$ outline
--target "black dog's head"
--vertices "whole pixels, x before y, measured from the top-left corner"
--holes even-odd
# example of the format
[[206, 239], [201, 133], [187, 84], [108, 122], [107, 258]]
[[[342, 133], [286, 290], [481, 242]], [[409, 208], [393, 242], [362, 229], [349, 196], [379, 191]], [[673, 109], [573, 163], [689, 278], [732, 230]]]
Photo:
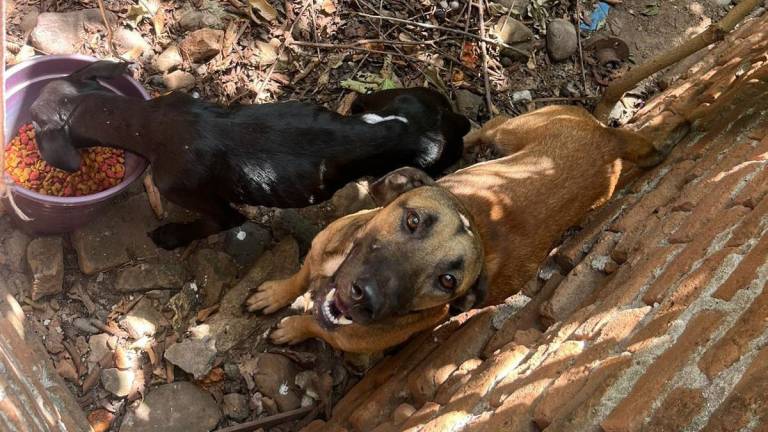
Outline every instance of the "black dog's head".
[[78, 97], [93, 92], [112, 92], [99, 83], [96, 79], [110, 79], [125, 73], [128, 63], [119, 63], [107, 61], [97, 61], [63, 78], [54, 80], [44, 86], [40, 94], [31, 106], [30, 111], [33, 123], [36, 130], [36, 139], [42, 158], [51, 165], [57, 168], [71, 172], [77, 170], [80, 166], [81, 161], [79, 152], [72, 144], [68, 130], [68, 122], [78, 104]]
[[366, 95], [359, 95], [351, 106], [351, 114], [375, 113], [382, 116], [399, 116], [407, 118], [410, 124], [414, 124], [423, 129], [426, 134], [425, 138], [434, 141], [441, 141], [442, 150], [436, 160], [431, 161], [431, 165], [421, 167], [431, 174], [438, 174], [459, 160], [463, 151], [463, 138], [469, 131], [471, 126], [467, 118], [454, 112], [449, 100], [440, 93], [434, 90], [422, 87], [385, 90]]

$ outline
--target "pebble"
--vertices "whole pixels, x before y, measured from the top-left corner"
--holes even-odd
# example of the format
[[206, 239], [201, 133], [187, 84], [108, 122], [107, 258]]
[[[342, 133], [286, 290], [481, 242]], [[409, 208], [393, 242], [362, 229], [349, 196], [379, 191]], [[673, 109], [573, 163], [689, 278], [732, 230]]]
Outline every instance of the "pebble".
[[165, 86], [168, 90], [177, 90], [187, 88], [193, 86], [195, 83], [195, 77], [190, 73], [185, 71], [178, 70], [165, 74], [163, 77], [163, 82]]
[[183, 63], [183, 59], [180, 52], [179, 48], [175, 45], [171, 45], [155, 58], [154, 66], [157, 70], [162, 72], [166, 72], [177, 67]]
[[552, 19], [547, 26], [547, 33], [546, 37], [548, 54], [553, 61], [563, 61], [575, 54], [578, 48], [578, 37], [577, 32], [573, 24], [569, 21], [565, 19]]
[[134, 339], [139, 339], [144, 336], [151, 337], [155, 335], [159, 327], [167, 324], [166, 319], [152, 305], [151, 300], [144, 298], [131, 310], [127, 316], [120, 321], [120, 325], [125, 328]]
[[77, 329], [83, 333], [95, 335], [102, 331], [91, 324], [89, 320], [79, 317], [81, 318], [76, 318], [73, 322], [73, 326]]
[[476, 94], [464, 89], [455, 90], [456, 105], [459, 112], [471, 119], [477, 119], [483, 100], [482, 96]]
[[190, 339], [172, 345], [166, 350], [164, 355], [166, 360], [179, 367], [188, 373], [192, 374], [197, 379], [204, 377], [211, 370], [216, 354], [215, 346], [209, 341], [194, 339]]
[[529, 90], [523, 90], [521, 91], [515, 91], [512, 95], [512, 99], [513, 103], [527, 103], [531, 102], [533, 98], [532, 96], [532, 92]]
[[231, 393], [229, 394], [225, 394], [222, 399], [222, 409], [225, 416], [234, 420], [241, 421], [247, 419], [250, 414], [250, 410], [247, 396], [237, 393]]
[[102, 369], [101, 376], [101, 382], [104, 389], [118, 397], [124, 397], [128, 395], [132, 388], [135, 377], [134, 372], [130, 370], [120, 370], [116, 368]]
[[181, 50], [189, 59], [192, 63], [202, 63], [208, 61], [219, 53], [222, 47], [222, 41], [225, 33], [221, 30], [207, 28], [194, 31], [188, 34], [179, 46]]

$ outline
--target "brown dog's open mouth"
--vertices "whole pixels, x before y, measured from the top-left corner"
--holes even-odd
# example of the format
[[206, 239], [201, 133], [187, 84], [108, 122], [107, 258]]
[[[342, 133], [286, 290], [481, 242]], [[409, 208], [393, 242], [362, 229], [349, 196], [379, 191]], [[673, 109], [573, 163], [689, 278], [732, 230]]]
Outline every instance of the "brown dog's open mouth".
[[331, 327], [348, 325], [354, 322], [344, 313], [342, 304], [337, 298], [336, 293], [336, 289], [334, 286], [323, 298], [315, 300], [315, 312], [319, 317], [321, 322], [327, 327]]

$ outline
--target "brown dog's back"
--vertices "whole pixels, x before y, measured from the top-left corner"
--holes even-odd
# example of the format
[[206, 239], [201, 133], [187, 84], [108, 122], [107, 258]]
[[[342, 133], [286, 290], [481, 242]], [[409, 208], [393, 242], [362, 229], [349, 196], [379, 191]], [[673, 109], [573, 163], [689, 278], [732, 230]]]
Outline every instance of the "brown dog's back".
[[642, 166], [650, 166], [662, 159], [649, 142], [635, 132], [605, 127], [584, 109], [570, 106], [551, 106], [517, 117], [497, 117], [465, 137], [465, 145], [470, 146], [481, 144], [492, 145], [505, 157], [471, 166], [441, 179], [439, 183], [454, 193], [467, 208], [481, 232], [486, 249], [486, 270], [490, 284], [488, 304], [496, 304], [518, 291], [534, 276], [539, 266], [565, 230], [579, 223], [589, 210], [602, 204], [610, 198], [621, 174], [621, 159], [630, 160]]

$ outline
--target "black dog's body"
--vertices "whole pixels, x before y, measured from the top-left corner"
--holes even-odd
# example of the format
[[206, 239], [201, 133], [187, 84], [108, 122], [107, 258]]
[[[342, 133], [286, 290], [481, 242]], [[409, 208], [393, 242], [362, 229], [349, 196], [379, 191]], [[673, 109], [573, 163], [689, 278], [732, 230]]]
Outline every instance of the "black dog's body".
[[[468, 120], [452, 112], [446, 98], [427, 89], [394, 90], [361, 97], [352, 112], [369, 112], [345, 117], [321, 107], [295, 102], [222, 108], [178, 92], [147, 101], [128, 98], [90, 87], [84, 92], [76, 84], [68, 83], [76, 89], [51, 87], [59, 94], [43, 93], [32, 109], [42, 156], [54, 166], [71, 170], [80, 166], [79, 153], [73, 149], [101, 145], [123, 148], [146, 157], [152, 165], [154, 181], [163, 195], [176, 204], [202, 213], [205, 217], [190, 224], [167, 224], [150, 233], [153, 239], [161, 247], [173, 248], [242, 223], [246, 219], [233, 207], [241, 204], [288, 208], [308, 206], [327, 199], [344, 184], [366, 175], [378, 176], [400, 166], [411, 165], [436, 173], [458, 160], [462, 149], [462, 137], [469, 129]], [[60, 111], [50, 111], [52, 101], [61, 107]], [[374, 116], [367, 107], [376, 106]]]

